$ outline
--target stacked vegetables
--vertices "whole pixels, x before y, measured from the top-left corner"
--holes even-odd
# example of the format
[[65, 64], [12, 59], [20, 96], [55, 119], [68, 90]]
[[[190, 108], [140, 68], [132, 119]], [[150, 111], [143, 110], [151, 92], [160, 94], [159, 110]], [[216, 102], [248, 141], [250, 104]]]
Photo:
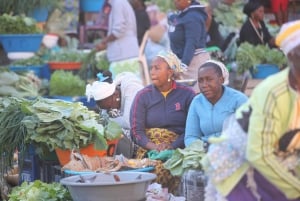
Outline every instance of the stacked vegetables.
[[184, 149], [179, 149], [179, 148], [175, 150], [171, 158], [164, 163], [164, 167], [170, 171], [172, 175], [177, 176], [182, 176], [182, 175], [186, 170], [191, 169], [197, 169], [201, 170], [202, 169], [201, 162], [202, 159], [205, 155], [205, 150], [203, 141], [199, 140], [196, 140], [189, 146]]
[[67, 149], [78, 149], [94, 143], [96, 149], [102, 150], [107, 148], [106, 139], [115, 139], [119, 138], [122, 132], [120, 126], [108, 120], [106, 124], [100, 124], [100, 116], [93, 111], [89, 110], [79, 102], [72, 103], [54, 99], [38, 98], [34, 100], [29, 100], [13, 98], [2, 98], [0, 102], [1, 109], [0, 116], [1, 121], [0, 124], [0, 149], [1, 153], [6, 153], [9, 157], [10, 161], [6, 161], [9, 165], [14, 151], [17, 147], [19, 149], [29, 144], [34, 144], [35, 150], [38, 154], [42, 154], [50, 150], [51, 151], [56, 148]]
[[0, 96], [12, 96], [20, 98], [27, 97], [35, 97], [39, 95], [39, 91], [41, 88], [41, 81], [35, 76], [33, 72], [29, 72], [25, 74], [21, 75], [19, 75], [13, 72], [3, 71], [5, 72], [0, 72]]
[[236, 60], [238, 67], [237, 72], [241, 74], [250, 69], [251, 67], [255, 72], [255, 66], [259, 64], [272, 64], [276, 65], [281, 69], [282, 69], [287, 66], [287, 60], [283, 52], [276, 48], [269, 48], [268, 46], [264, 45], [257, 45], [255, 46], [247, 42], [245, 42], [241, 44], [237, 50], [236, 56]]

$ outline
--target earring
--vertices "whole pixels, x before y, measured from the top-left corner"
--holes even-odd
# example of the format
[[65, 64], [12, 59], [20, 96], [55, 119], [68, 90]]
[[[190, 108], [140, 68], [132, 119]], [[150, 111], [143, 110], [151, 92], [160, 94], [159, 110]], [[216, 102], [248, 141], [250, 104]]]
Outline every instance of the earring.
[[167, 81], [170, 82], [171, 80], [169, 77]]
[[120, 100], [120, 98], [116, 98], [116, 101], [119, 102]]

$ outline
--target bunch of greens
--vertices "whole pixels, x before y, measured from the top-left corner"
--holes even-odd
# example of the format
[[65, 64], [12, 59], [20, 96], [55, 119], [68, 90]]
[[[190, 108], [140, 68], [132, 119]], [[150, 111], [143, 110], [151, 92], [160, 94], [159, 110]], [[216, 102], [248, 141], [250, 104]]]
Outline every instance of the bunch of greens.
[[21, 59], [13, 61], [11, 65], [14, 66], [40, 66], [46, 63], [44, 61], [40, 56], [34, 55], [36, 56], [31, 57], [27, 59]]
[[241, 44], [237, 50], [236, 56], [236, 60], [238, 67], [237, 71], [240, 75], [250, 69], [256, 70], [256, 65], [261, 64], [272, 64], [277, 65], [279, 69], [282, 69], [287, 66], [287, 60], [283, 52], [278, 49], [274, 48], [269, 48], [268, 46], [264, 45], [259, 45], [255, 46], [247, 42], [245, 42]]
[[172, 175], [177, 176], [182, 176], [182, 175], [186, 170], [191, 169], [197, 169], [201, 170], [202, 166], [201, 165], [201, 161], [202, 159], [205, 155], [205, 150], [203, 142], [200, 140], [196, 140], [189, 146], [184, 149], [181, 149], [177, 148], [174, 152], [171, 158], [164, 163], [164, 167], [170, 171]]
[[25, 74], [16, 74], [15, 72], [9, 71], [2, 71], [4, 72], [0, 72], [0, 96], [11, 96], [20, 98], [29, 97], [34, 97], [39, 96], [42, 88], [42, 85], [40, 79], [35, 76], [33, 72], [29, 72]]
[[29, 104], [29, 101], [24, 99], [10, 98], [1, 98], [0, 107], [0, 153], [6, 156], [2, 158], [5, 160], [1, 161], [8, 167], [12, 166], [13, 159], [13, 155], [17, 147], [19, 150], [21, 154], [25, 151], [26, 141], [28, 134], [26, 127], [23, 120], [26, 116], [24, 109], [25, 105]]
[[31, 183], [24, 182], [19, 186], [13, 188], [11, 193], [9, 195], [9, 200], [7, 201], [38, 201], [42, 200], [47, 201], [45, 200], [52, 201], [72, 201], [71, 195], [67, 189], [59, 183], [54, 182], [49, 184], [39, 181], [41, 180], [36, 180], [33, 182], [29, 182]]
[[0, 34], [25, 34], [42, 33], [42, 30], [37, 27], [36, 25], [36, 21], [32, 18], [24, 16], [14, 16], [6, 14], [4, 14], [0, 16]]
[[107, 140], [111, 140], [118, 139], [121, 135], [122, 131], [119, 125], [112, 122], [108, 119], [105, 124], [99, 123], [102, 117], [98, 114], [84, 106], [81, 102], [70, 102], [54, 99], [39, 98], [32, 100], [19, 99], [10, 97], [1, 99], [0, 109], [0, 148], [1, 153], [6, 153], [11, 158], [5, 163], [10, 164], [15, 149], [24, 149], [29, 144], [34, 145], [36, 154], [42, 155], [57, 148], [73, 150], [77, 150], [90, 144], [94, 144], [96, 150], [103, 150], [107, 149]]
[[51, 75], [49, 86], [49, 94], [52, 96], [80, 96], [84, 95], [85, 91], [86, 84], [78, 75], [74, 75], [71, 71], [57, 70]]
[[56, 52], [52, 52], [49, 56], [49, 61], [52, 62], [82, 62], [84, 60], [85, 56], [86, 55], [81, 52], [72, 50], [63, 50], [65, 49]]

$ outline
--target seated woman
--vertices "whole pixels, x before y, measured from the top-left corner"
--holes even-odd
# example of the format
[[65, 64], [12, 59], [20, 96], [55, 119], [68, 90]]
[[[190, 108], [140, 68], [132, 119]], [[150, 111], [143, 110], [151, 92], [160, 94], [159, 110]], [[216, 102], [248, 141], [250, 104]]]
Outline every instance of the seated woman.
[[199, 139], [204, 140], [202, 141], [207, 142], [209, 137], [214, 136], [219, 136], [221, 133], [224, 119], [231, 114], [242, 104], [247, 101], [248, 97], [241, 92], [229, 87], [223, 85], [228, 83], [228, 71], [224, 64], [220, 62], [212, 60], [208, 60], [199, 68], [198, 73], [198, 82], [201, 93], [196, 96], [193, 100], [190, 107], [188, 114], [185, 131], [185, 146], [189, 146], [194, 140]]
[[[153, 61], [151, 66], [150, 75], [153, 83], [145, 87], [145, 88], [138, 92], [132, 105], [130, 118], [131, 128], [131, 134], [134, 141], [139, 146], [136, 155], [137, 158], [141, 158], [145, 157], [146, 153], [151, 150], [161, 151], [179, 148], [184, 148], [184, 136], [185, 124], [189, 106], [196, 93], [191, 88], [178, 83], [174, 79], [175, 73], [181, 71], [180, 61], [175, 54], [169, 51], [163, 51], [158, 53], [157, 57]], [[156, 182], [161, 184], [163, 187], [167, 187], [170, 192], [174, 191], [178, 185], [180, 180], [170, 175], [170, 172], [162, 167], [162, 163], [159, 163], [154, 170], [157, 175]]]
[[250, 0], [244, 7], [243, 11], [247, 16], [248, 17], [244, 24], [242, 26], [241, 31], [240, 29], [239, 43], [248, 42], [253, 45], [266, 44], [270, 46], [271, 47], [275, 47], [274, 37], [270, 34], [263, 20], [264, 18], [264, 7], [260, 0]]
[[120, 74], [112, 81], [112, 75], [110, 71], [105, 71], [98, 74], [99, 80], [87, 85], [86, 90], [86, 95], [88, 98], [94, 98], [98, 106], [102, 109], [106, 110], [113, 121], [117, 122], [122, 128], [124, 136], [119, 142], [117, 148], [116, 154], [123, 154], [124, 156], [129, 158], [132, 157], [133, 152], [133, 148], [130, 142], [132, 141], [130, 135], [130, 111], [131, 105], [136, 94], [140, 90], [144, 87], [141, 80], [134, 74], [129, 72], [124, 72]]

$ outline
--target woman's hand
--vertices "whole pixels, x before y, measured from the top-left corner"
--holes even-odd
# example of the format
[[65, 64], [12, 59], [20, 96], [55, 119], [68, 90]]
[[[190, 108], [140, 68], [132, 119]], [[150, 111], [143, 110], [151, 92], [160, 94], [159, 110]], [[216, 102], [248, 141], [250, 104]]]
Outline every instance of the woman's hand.
[[105, 49], [106, 49], [107, 45], [106, 41], [101, 41], [100, 43], [96, 45], [95, 49], [97, 50], [95, 51], [101, 51]]
[[158, 145], [157, 144], [158, 150], [158, 151], [162, 151], [172, 149], [174, 148], [170, 145], [172, 144], [162, 143]]
[[151, 150], [155, 150], [159, 152], [162, 151], [166, 150], [173, 149], [172, 145], [170, 144], [164, 143], [160, 143], [162, 144], [156, 145], [156, 144], [152, 142], [148, 142], [146, 146], [146, 149]]

